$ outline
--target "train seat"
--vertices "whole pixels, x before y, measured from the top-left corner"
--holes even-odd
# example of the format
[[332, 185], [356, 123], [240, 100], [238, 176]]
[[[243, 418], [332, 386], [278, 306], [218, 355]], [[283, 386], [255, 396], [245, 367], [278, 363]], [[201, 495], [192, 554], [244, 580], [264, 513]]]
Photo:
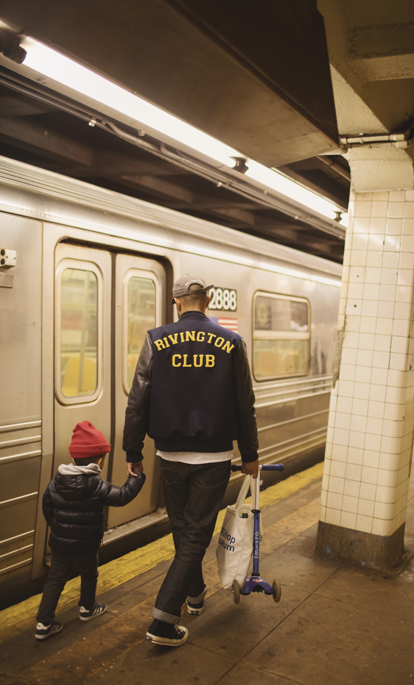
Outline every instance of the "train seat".
[[62, 394], [66, 397], [75, 397], [81, 395], [90, 395], [96, 390], [97, 384], [97, 367], [96, 360], [88, 358], [83, 358], [82, 371], [81, 375], [81, 369], [80, 358], [73, 356], [69, 358], [62, 387]]
[[281, 351], [270, 351], [262, 350], [255, 353], [254, 366], [256, 378], [268, 378], [298, 373], [299, 369], [298, 368], [299, 362], [297, 350]]

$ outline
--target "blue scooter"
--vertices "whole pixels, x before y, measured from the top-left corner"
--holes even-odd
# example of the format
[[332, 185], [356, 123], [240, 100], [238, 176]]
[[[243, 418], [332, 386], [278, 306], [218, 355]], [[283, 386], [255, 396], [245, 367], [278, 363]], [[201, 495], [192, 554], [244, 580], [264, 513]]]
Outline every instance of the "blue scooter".
[[[252, 592], [263, 592], [267, 595], [272, 595], [275, 602], [278, 603], [281, 598], [281, 585], [279, 580], [275, 579], [271, 585], [260, 576], [259, 569], [260, 522], [259, 496], [260, 490], [260, 478], [252, 479], [254, 483], [254, 490], [252, 487], [252, 496], [254, 520], [253, 549], [253, 570], [251, 575], [246, 578], [244, 585], [241, 589], [236, 579], [232, 584], [232, 592], [234, 601], [237, 605], [240, 601], [241, 595], [248, 595]], [[271, 471], [284, 471], [284, 464], [278, 464], [276, 465], [260, 465], [258, 470]], [[241, 471], [241, 465], [232, 465], [232, 471]]]

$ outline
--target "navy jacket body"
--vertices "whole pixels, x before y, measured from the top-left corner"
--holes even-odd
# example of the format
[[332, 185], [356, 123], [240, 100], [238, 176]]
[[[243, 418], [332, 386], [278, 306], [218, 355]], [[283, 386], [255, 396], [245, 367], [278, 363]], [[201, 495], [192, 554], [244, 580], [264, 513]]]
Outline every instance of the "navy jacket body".
[[243, 461], [248, 462], [257, 459], [257, 430], [252, 383], [245, 344], [239, 335], [214, 323], [200, 311], [186, 311], [177, 322], [148, 331], [137, 365], [126, 412], [123, 447], [127, 454], [127, 461], [136, 462], [141, 461], [143, 442], [146, 434], [153, 438], [157, 449], [164, 451], [205, 452], [219, 452], [233, 449], [233, 441], [237, 440]]

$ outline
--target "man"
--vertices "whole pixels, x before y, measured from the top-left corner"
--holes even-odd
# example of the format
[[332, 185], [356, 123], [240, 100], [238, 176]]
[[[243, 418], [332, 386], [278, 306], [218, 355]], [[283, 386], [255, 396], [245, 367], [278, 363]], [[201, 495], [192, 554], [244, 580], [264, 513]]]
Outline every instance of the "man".
[[147, 638], [156, 644], [178, 646], [184, 643], [188, 635], [186, 627], [178, 626], [182, 604], [186, 601], [189, 614], [201, 614], [207, 589], [202, 576], [202, 560], [212, 537], [218, 512], [229, 480], [233, 440], [237, 440], [243, 463], [242, 472], [258, 477], [258, 442], [253, 390], [245, 343], [239, 335], [212, 322], [205, 314], [210, 301], [205, 280], [187, 274], [174, 283], [172, 304], [176, 303], [179, 321], [149, 331], [141, 351], [128, 401], [125, 422], [123, 448], [127, 452], [128, 473], [142, 469], [142, 448], [146, 433], [153, 438], [161, 464], [166, 508], [171, 523], [175, 549], [175, 557], [161, 587], [152, 614], [154, 620], [147, 633]]

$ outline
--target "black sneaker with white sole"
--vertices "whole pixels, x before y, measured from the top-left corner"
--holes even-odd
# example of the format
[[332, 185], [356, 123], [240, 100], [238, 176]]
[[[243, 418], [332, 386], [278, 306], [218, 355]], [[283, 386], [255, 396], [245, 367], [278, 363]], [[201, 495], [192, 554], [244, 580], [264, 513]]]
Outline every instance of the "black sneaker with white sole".
[[155, 619], [146, 634], [146, 638], [154, 644], [174, 647], [182, 645], [187, 639], [188, 635], [188, 631], [186, 627], [171, 624]]
[[59, 622], [53, 622], [49, 625], [45, 625], [39, 622], [36, 627], [35, 634], [35, 638], [39, 640], [44, 640], [60, 632], [63, 628], [63, 624]]
[[186, 601], [187, 611], [189, 614], [194, 615], [199, 615], [203, 612], [204, 604], [204, 600], [198, 603], [194, 604], [189, 602], [188, 598]]
[[[200, 594], [195, 597], [187, 597], [186, 600], [187, 612], [191, 615], [200, 615], [203, 611], [204, 605], [204, 601], [207, 591], [207, 587], [208, 586], [204, 585], [204, 589]], [[192, 601], [194, 600], [200, 600], [198, 601]]]
[[84, 607], [80, 607], [79, 617], [81, 621], [89, 621], [101, 615], [106, 612], [108, 606], [104, 603], [95, 602], [94, 606], [89, 610]]

